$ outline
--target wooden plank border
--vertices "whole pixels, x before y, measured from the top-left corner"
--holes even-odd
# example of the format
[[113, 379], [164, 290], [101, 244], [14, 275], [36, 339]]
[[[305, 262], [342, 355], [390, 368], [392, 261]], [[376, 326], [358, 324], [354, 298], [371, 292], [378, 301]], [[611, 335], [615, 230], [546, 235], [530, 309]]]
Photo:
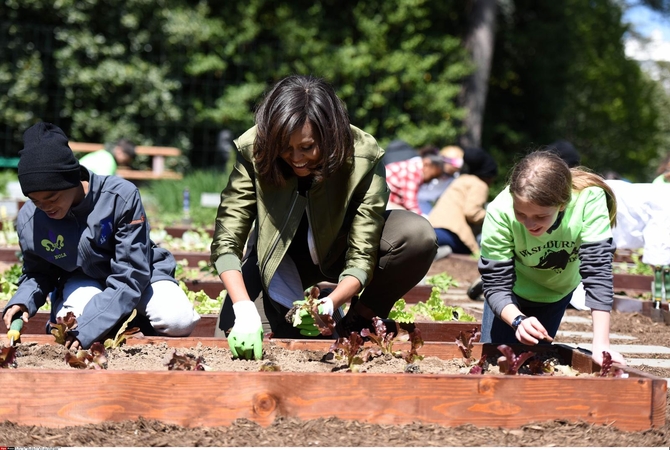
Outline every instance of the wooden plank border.
[[[58, 427], [144, 418], [187, 427], [227, 426], [237, 419], [245, 418], [267, 427], [278, 417], [290, 417], [305, 420], [329, 417], [380, 424], [433, 423], [445, 426], [472, 425], [484, 427], [516, 428], [529, 423], [553, 420], [584, 421], [594, 424], [612, 425], [624, 431], [637, 431], [664, 426], [665, 420], [667, 386], [664, 379], [633, 371], [627, 379], [584, 377], [557, 377], [394, 374], [223, 372], [187, 372], [95, 371], [19, 369], [0, 371], [0, 384], [11, 386], [13, 394], [6, 397], [0, 406], [0, 420], [9, 420], [16, 424]], [[451, 344], [439, 344], [446, 349]]]

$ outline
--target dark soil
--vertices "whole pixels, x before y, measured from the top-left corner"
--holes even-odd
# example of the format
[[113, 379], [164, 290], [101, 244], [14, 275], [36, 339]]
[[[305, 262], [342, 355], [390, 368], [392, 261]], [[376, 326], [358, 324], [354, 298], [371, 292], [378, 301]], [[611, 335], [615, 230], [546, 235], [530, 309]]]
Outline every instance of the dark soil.
[[[0, 444], [8, 446], [43, 447], [123, 446], [130, 447], [175, 446], [182, 447], [210, 446], [215, 447], [434, 447], [504, 447], [509, 446], [562, 447], [667, 447], [670, 443], [670, 406], [666, 413], [666, 425], [661, 428], [642, 432], [622, 432], [611, 426], [597, 426], [584, 423], [557, 421], [530, 424], [516, 429], [481, 428], [472, 426], [444, 427], [438, 425], [418, 423], [400, 426], [376, 425], [332, 418], [304, 421], [288, 418], [278, 418], [271, 426], [264, 428], [246, 419], [239, 420], [227, 427], [205, 428], [186, 428], [143, 419], [117, 423], [107, 422], [100, 424], [55, 429], [35, 426], [19, 426], [7, 421], [0, 424]], [[668, 346], [670, 342], [670, 326], [653, 322], [648, 317], [638, 314], [612, 312], [612, 333], [634, 336], [636, 341], [611, 341], [618, 344], [630, 343]], [[476, 265], [464, 258], [449, 258], [433, 263], [429, 275], [447, 272], [465, 287], [478, 276]], [[670, 369], [641, 366], [642, 371], [670, 379]], [[591, 331], [590, 324], [563, 323], [561, 330]], [[588, 318], [589, 312], [569, 310], [567, 314]], [[570, 337], [570, 342], [590, 342]], [[667, 359], [669, 355], [652, 355]]]

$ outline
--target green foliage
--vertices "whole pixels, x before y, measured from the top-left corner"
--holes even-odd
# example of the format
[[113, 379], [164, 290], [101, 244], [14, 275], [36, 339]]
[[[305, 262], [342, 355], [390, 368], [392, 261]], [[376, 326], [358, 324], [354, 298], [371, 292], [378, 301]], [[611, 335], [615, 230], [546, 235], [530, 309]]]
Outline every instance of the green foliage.
[[137, 315], [137, 310], [133, 309], [132, 313], [126, 321], [122, 325], [119, 329], [114, 338], [106, 339], [103, 345], [105, 349], [115, 348], [119, 348], [125, 342], [127, 338], [133, 335], [138, 333], [141, 329], [138, 327], [128, 328], [128, 326]]
[[426, 284], [436, 287], [445, 293], [452, 287], [458, 287], [459, 283], [451, 276], [445, 272], [440, 273], [426, 278]]
[[[126, 135], [140, 144], [174, 146], [184, 150], [184, 158], [169, 158], [167, 167], [188, 172], [190, 162], [197, 167], [213, 167], [216, 133], [226, 127], [236, 136], [252, 125], [254, 107], [271, 84], [292, 73], [313, 74], [331, 81], [349, 109], [352, 122], [374, 135], [383, 146], [398, 137], [415, 146], [454, 143], [461, 133], [460, 122], [464, 114], [457, 101], [462, 81], [473, 69], [461, 41], [470, 9], [457, 2], [432, 2], [427, 0], [365, 1], [344, 4], [331, 0], [277, 2], [254, 0], [243, 2], [115, 0], [6, 0], [0, 4], [0, 107], [0, 132], [5, 144], [2, 154], [15, 156], [23, 130], [39, 119], [60, 124], [74, 141], [109, 142]], [[517, 0], [499, 3], [494, 54], [484, 120], [483, 145], [499, 159], [501, 175], [491, 194], [501, 187], [506, 172], [519, 154], [562, 138], [572, 141], [583, 155], [583, 163], [598, 172], [612, 168], [633, 181], [649, 181], [660, 150], [666, 150], [670, 128], [668, 95], [624, 54], [623, 37], [627, 30], [621, 19], [621, 3], [609, 0], [545, 2]], [[182, 181], [155, 189], [175, 198], [157, 204], [173, 220], [180, 220]], [[195, 204], [198, 194], [192, 186], [192, 221], [210, 224], [214, 211], [199, 211]], [[137, 167], [146, 167], [147, 161], [139, 157]], [[664, 11], [657, 2], [645, 2]], [[213, 192], [223, 189], [223, 179]]]
[[613, 263], [613, 272], [618, 273], [636, 275], [654, 276], [654, 271], [651, 265], [646, 264], [642, 262], [642, 250], [641, 250], [631, 252], [632, 265], [626, 262]]
[[[213, 228], [217, 209], [212, 207], [203, 207], [200, 203], [201, 193], [220, 193], [227, 183], [228, 173], [206, 170], [197, 170], [187, 173], [182, 180], [155, 180], [140, 189], [147, 214], [151, 221], [165, 225], [180, 224], [184, 221], [183, 198], [184, 190], [188, 188], [190, 197], [189, 223], [194, 227]], [[211, 244], [211, 238], [207, 237]]]
[[628, 59], [624, 52], [623, 37], [627, 30], [621, 19], [621, 10], [617, 2], [602, 0], [593, 1], [569, 0], [558, 2], [535, 2], [531, 0], [517, 0], [499, 19], [486, 111], [483, 145], [492, 151], [501, 164], [501, 180], [518, 155], [560, 139], [566, 139], [572, 142], [582, 155], [582, 163], [600, 173], [611, 168], [633, 181], [648, 181], [649, 163], [656, 155], [661, 142], [667, 139], [667, 95], [642, 72], [637, 62]]
[[399, 299], [393, 306], [389, 314], [389, 318], [401, 323], [414, 323], [418, 317], [436, 321], [457, 321], [472, 322], [476, 321], [475, 317], [466, 313], [462, 307], [452, 306], [447, 306], [441, 298], [441, 290], [437, 287], [433, 287], [429, 299], [425, 302], [421, 301], [408, 308], [404, 299]]
[[415, 145], [452, 142], [459, 130], [456, 122], [464, 113], [455, 105], [461, 79], [471, 71], [459, 37], [448, 30], [460, 8], [426, 0], [400, 0], [393, 2], [360, 1], [350, 8], [331, 0], [319, 0], [311, 3], [252, 0], [244, 2], [216, 2], [180, 0], [149, 2], [145, 0], [98, 0], [76, 1], [10, 0], [0, 3], [0, 87], [6, 94], [0, 101], [0, 123], [11, 130], [14, 148], [20, 148], [21, 132], [36, 120], [47, 120], [62, 126], [74, 141], [110, 142], [122, 136], [133, 137], [139, 144], [176, 146], [188, 153], [193, 151], [205, 152], [217, 131], [224, 127], [238, 135], [253, 124], [253, 110], [263, 92], [277, 80], [293, 73], [320, 75], [332, 82], [350, 109], [352, 121], [385, 143], [398, 136]]
[[419, 302], [411, 308], [415, 314], [431, 318], [436, 321], [475, 321], [474, 317], [465, 313], [462, 307], [447, 306], [442, 299], [439, 288], [433, 287], [430, 297], [426, 302]]
[[394, 304], [391, 310], [388, 315], [389, 319], [395, 320], [396, 322], [403, 323], [411, 323], [415, 322], [415, 316], [410, 307], [408, 310], [406, 302], [404, 299], [398, 299]]
[[0, 302], [6, 302], [10, 300], [16, 292], [18, 288], [18, 281], [22, 273], [22, 268], [19, 264], [14, 264], [8, 269], [4, 271], [0, 277]]
[[199, 292], [190, 291], [187, 286], [183, 281], [179, 281], [179, 285], [186, 294], [189, 300], [193, 305], [196, 312], [200, 314], [218, 314], [220, 311], [227, 292], [223, 289], [217, 298], [213, 299], [206, 294], [203, 290], [197, 291]]

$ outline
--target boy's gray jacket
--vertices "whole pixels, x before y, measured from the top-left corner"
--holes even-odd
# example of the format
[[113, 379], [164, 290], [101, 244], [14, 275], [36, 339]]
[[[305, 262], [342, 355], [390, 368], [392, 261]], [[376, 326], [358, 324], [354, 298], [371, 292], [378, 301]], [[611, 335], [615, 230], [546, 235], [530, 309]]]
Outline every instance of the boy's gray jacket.
[[[175, 260], [169, 251], [155, 246], [149, 239], [149, 227], [138, 189], [132, 183], [114, 176], [98, 176], [82, 167], [82, 179], [89, 179], [89, 191], [80, 204], [72, 208], [62, 220], [50, 219], [29, 200], [20, 210], [17, 222], [17, 231], [23, 256], [23, 271], [17, 291], [4, 310], [15, 304], [25, 305], [32, 317], [45, 302], [47, 295], [57, 287], [61, 288], [69, 277], [81, 273], [100, 282], [106, 289], [93, 297], [77, 320], [75, 335], [84, 348], [101, 339], [118, 323], [126, 319], [139, 302], [142, 294], [152, 283], [161, 280], [174, 280]], [[52, 311], [52, 321], [57, 311]]]
[[[250, 129], [234, 142], [238, 149], [238, 158], [219, 206], [211, 252], [211, 260], [219, 273], [228, 270], [240, 270], [242, 251], [254, 221], [258, 230], [256, 246], [262, 283], [266, 291], [293, 238], [303, 215], [306, 210], [313, 234], [319, 265], [323, 273], [333, 277], [355, 276], [364, 288], [369, 282], [377, 262], [377, 256], [389, 193], [385, 177], [385, 169], [381, 161], [384, 152], [372, 136], [353, 126], [354, 157], [334, 174], [311, 188], [305, 197], [298, 194], [296, 177], [289, 178], [283, 187], [273, 187], [257, 178], [253, 160], [253, 149], [256, 133], [256, 126]], [[339, 262], [344, 254], [344, 270]]]

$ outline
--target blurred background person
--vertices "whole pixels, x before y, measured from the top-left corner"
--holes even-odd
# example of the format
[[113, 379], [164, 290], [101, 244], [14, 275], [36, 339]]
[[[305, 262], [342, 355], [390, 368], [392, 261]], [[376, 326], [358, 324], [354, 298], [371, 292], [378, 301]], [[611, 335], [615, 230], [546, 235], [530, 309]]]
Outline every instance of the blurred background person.
[[136, 155], [136, 151], [135, 144], [128, 139], [122, 138], [115, 142], [110, 149], [104, 148], [86, 155], [79, 159], [79, 163], [98, 175], [115, 175], [118, 167], [130, 167], [135, 159]]
[[414, 157], [420, 156], [419, 152], [413, 147], [405, 141], [397, 139], [390, 142], [385, 149], [385, 154], [381, 162], [385, 165], [396, 162], [409, 160]]
[[566, 140], [557, 140], [547, 146], [547, 150], [551, 151], [555, 153], [567, 164], [569, 168], [573, 168], [579, 166], [581, 162], [581, 156], [577, 150], [572, 143]]
[[463, 151], [461, 147], [450, 145], [439, 150], [435, 147], [428, 147], [423, 149], [422, 156], [429, 152], [440, 153], [445, 159], [443, 175], [428, 182], [420, 185], [418, 195], [419, 208], [423, 214], [429, 214], [437, 201], [451, 183], [459, 174], [460, 169], [463, 165]]
[[441, 259], [452, 253], [465, 254], [479, 254], [480, 249], [478, 241], [486, 211], [485, 207], [489, 194], [489, 189], [498, 174], [498, 165], [493, 157], [487, 152], [479, 148], [465, 148], [464, 153], [464, 171], [449, 186], [436, 203], [428, 218], [435, 230], [439, 247], [435, 259]]
[[657, 177], [651, 182], [655, 184], [664, 183], [670, 183], [670, 153], [668, 153], [659, 166], [657, 173]]
[[389, 200], [387, 205], [387, 209], [405, 209], [423, 215], [418, 202], [418, 192], [421, 185], [441, 176], [444, 174], [444, 166], [445, 160], [443, 156], [438, 154], [429, 154], [423, 157], [415, 157], [408, 160], [391, 163], [386, 166], [386, 179], [390, 192]]

